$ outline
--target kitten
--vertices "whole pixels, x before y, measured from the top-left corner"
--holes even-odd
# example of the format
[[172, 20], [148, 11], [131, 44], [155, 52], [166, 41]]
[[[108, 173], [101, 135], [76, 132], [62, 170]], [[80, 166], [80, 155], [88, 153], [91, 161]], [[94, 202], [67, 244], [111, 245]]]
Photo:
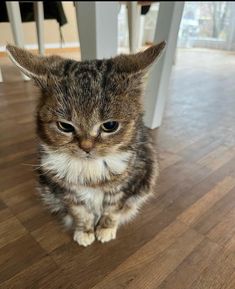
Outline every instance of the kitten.
[[118, 226], [134, 217], [140, 207], [154, 192], [154, 188], [158, 174], [158, 167], [154, 145], [148, 131], [145, 127], [142, 120], [143, 110], [141, 102], [143, 78], [151, 64], [159, 57], [165, 46], [164, 42], [149, 48], [143, 52], [131, 55], [121, 55], [111, 59], [86, 61], [80, 62], [55, 56], [46, 57], [34, 55], [27, 51], [7, 44], [7, 51], [11, 60], [41, 88], [42, 94], [37, 107], [37, 132], [40, 141], [39, 150], [40, 168], [38, 168], [40, 192], [43, 200], [50, 208], [52, 212], [60, 213], [67, 225], [71, 225], [74, 231], [73, 239], [80, 245], [87, 246], [94, 242], [95, 238], [101, 242], [105, 242], [115, 239]]

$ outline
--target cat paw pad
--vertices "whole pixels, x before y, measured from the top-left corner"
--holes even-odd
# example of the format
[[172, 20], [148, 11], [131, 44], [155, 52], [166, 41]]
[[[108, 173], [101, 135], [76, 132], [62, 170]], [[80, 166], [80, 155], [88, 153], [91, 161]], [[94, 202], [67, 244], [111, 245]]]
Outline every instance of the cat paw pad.
[[96, 235], [97, 239], [101, 242], [104, 243], [116, 238], [116, 234], [117, 230], [116, 228], [97, 228]]
[[73, 240], [79, 244], [80, 245], [85, 247], [93, 243], [95, 239], [95, 236], [93, 232], [87, 232], [79, 231], [75, 231], [74, 233]]

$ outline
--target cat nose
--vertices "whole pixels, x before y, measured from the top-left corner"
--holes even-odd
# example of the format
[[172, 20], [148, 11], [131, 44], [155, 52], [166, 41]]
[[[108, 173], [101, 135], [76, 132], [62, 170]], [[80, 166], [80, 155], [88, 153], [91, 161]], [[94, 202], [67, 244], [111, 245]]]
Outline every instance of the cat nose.
[[94, 145], [94, 144], [91, 140], [85, 139], [86, 140], [82, 140], [79, 144], [79, 147], [84, 151], [87, 153], [88, 153], [93, 149]]

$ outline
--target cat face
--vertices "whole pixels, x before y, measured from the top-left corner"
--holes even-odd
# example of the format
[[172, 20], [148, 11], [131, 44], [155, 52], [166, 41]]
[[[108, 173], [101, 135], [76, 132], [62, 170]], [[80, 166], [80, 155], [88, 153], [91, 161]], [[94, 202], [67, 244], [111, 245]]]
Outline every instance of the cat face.
[[[52, 80], [45, 90], [38, 109], [38, 132], [42, 140], [47, 144], [52, 146], [56, 149], [62, 149], [86, 157], [111, 153], [119, 149], [124, 150], [130, 143], [134, 136], [136, 127], [142, 108], [140, 103], [141, 87], [141, 77], [139, 73], [135, 74], [119, 73], [115, 72], [115, 63], [109, 63], [112, 61], [102, 61], [102, 67], [97, 68], [97, 62], [82, 63], [72, 62], [72, 69], [64, 74], [63, 77]], [[110, 72], [106, 72], [109, 65]], [[66, 60], [63, 65], [66, 66]], [[77, 74], [76, 78], [73, 74]]]
[[42, 88], [42, 95], [37, 110], [37, 131], [42, 143], [59, 152], [71, 154], [81, 158], [96, 158], [96, 157], [128, 150], [135, 141], [135, 137], [142, 114], [141, 96], [142, 92], [142, 80], [147, 67], [157, 58], [166, 44], [162, 43], [135, 55], [123, 55], [107, 60], [98, 60], [79, 62], [62, 58], [57, 56], [47, 57], [35, 56], [24, 50], [11, 46], [7, 47], [11, 59], [25, 74], [34, 79], [36, 84]]

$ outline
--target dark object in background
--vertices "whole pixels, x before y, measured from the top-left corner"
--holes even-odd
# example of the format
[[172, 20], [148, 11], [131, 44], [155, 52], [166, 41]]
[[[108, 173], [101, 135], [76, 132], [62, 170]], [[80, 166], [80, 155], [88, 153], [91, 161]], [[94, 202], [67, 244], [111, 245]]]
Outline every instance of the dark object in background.
[[[54, 19], [58, 22], [59, 26], [62, 26], [67, 23], [67, 19], [61, 2], [59, 1], [54, 1], [48, 2], [50, 1], [45, 1], [44, 3], [43, 1], [44, 13], [44, 19], [46, 20], [50, 19]], [[34, 12], [33, 3], [31, 2], [19, 2], [22, 21], [23, 22], [28, 22], [35, 21], [34, 16]], [[0, 22], [9, 22], [6, 6], [5, 1], [0, 1]]]
[[151, 5], [146, 5], [148, 6], [141, 6], [141, 15], [145, 15], [149, 12]]
[[160, 2], [158, 1], [138, 1], [138, 4], [141, 5], [141, 15], [146, 15], [149, 11], [152, 3], [153, 4], [155, 2]]

